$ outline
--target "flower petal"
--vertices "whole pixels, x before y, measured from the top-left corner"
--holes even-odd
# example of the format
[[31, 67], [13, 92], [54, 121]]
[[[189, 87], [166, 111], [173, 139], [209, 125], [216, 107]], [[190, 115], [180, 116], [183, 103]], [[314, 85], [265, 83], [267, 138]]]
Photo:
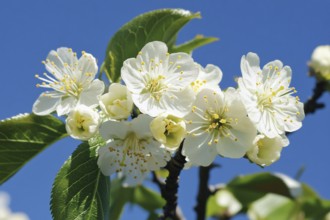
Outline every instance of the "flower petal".
[[84, 104], [82, 105], [90, 106], [94, 107], [98, 105], [100, 96], [101, 96], [104, 91], [105, 87], [103, 81], [101, 81], [97, 79], [93, 80], [93, 81], [88, 89], [82, 91], [82, 92], [80, 95], [79, 104]]
[[77, 102], [76, 98], [72, 97], [65, 97], [67, 98], [62, 98], [61, 102], [60, 103], [57, 107], [56, 111], [57, 111], [58, 116], [66, 115], [73, 109], [74, 109], [77, 103]]
[[57, 51], [58, 55], [62, 61], [64, 63], [68, 64], [71, 68], [75, 68], [75, 65], [77, 65], [78, 61], [76, 54], [70, 48], [60, 47], [62, 48], [58, 48]]
[[100, 132], [100, 134], [104, 140], [117, 139], [125, 139], [126, 136], [130, 129], [128, 123], [121, 122], [115, 121], [107, 121], [102, 124], [101, 125], [99, 130]]
[[140, 69], [142, 72], [142, 67], [136, 66], [139, 64], [138, 63], [135, 58], [131, 58], [126, 60], [125, 59], [123, 66], [121, 70], [121, 76], [127, 87], [132, 93], [137, 93], [141, 92], [141, 90], [145, 88], [145, 83], [142, 76], [146, 74], [139, 71]]
[[142, 139], [146, 137], [151, 137], [152, 135], [150, 129], [150, 124], [153, 118], [148, 115], [144, 114], [140, 114], [139, 116], [132, 121], [132, 130], [135, 132], [139, 139]]
[[62, 97], [52, 98], [51, 95], [50, 97], [46, 91], [44, 94], [43, 92], [35, 102], [32, 109], [33, 113], [37, 115], [46, 115], [51, 113], [56, 110], [56, 109], [60, 102], [61, 98]]
[[81, 71], [82, 75], [87, 75], [91, 77], [92, 78], [94, 78], [98, 70], [98, 68], [96, 60], [91, 54], [83, 52], [83, 53], [78, 62], [78, 69]]
[[160, 100], [161, 104], [165, 109], [167, 113], [177, 117], [183, 117], [189, 113], [191, 109], [191, 107], [195, 99], [195, 95], [191, 87], [186, 87], [183, 91], [173, 92], [167, 92], [167, 93], [163, 95], [162, 99]]
[[217, 151], [219, 154], [225, 157], [230, 158], [240, 158], [244, 156], [247, 151], [249, 143], [242, 143], [239, 141], [234, 141], [231, 139], [227, 137], [223, 137], [225, 138], [221, 138], [217, 145], [216, 144]]
[[213, 143], [210, 147], [208, 144], [210, 138], [209, 134], [206, 132], [201, 135], [197, 136], [189, 135], [185, 140], [183, 146], [182, 154], [188, 157], [191, 162], [196, 165], [205, 166], [207, 166], [211, 164], [214, 160], [217, 154], [217, 151]]

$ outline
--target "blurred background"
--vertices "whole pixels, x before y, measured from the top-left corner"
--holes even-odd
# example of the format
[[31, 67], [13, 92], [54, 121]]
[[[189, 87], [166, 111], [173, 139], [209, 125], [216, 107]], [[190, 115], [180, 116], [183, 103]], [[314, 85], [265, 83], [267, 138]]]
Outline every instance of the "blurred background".
[[[141, 13], [160, 8], [181, 8], [202, 13], [202, 18], [191, 21], [179, 34], [178, 43], [189, 40], [198, 34], [217, 37], [221, 40], [196, 50], [193, 54], [194, 60], [204, 65], [211, 63], [219, 66], [223, 72], [221, 87], [236, 86], [234, 78], [240, 75], [240, 57], [251, 51], [260, 55], [262, 65], [277, 58], [293, 69], [292, 86], [296, 87], [300, 100], [305, 101], [311, 94], [316, 80], [307, 76], [307, 64], [314, 48], [319, 45], [330, 44], [330, 1], [324, 0], [303, 1], [299, 0], [263, 0], [202, 0], [143, 0], [97, 1], [79, 0], [35, 1], [13, 0], [0, 2], [0, 10], [0, 120], [22, 113], [31, 112], [32, 105], [43, 90], [34, 86], [39, 81], [33, 76], [46, 71], [41, 63], [46, 57], [50, 50], [63, 46], [70, 47], [78, 53], [83, 50], [93, 54], [98, 60], [98, 65], [102, 64], [109, 39], [122, 25]], [[282, 151], [281, 159], [269, 167], [263, 169], [243, 159], [238, 160], [218, 158], [217, 162], [223, 166], [212, 171], [211, 184], [226, 182], [238, 175], [264, 171], [281, 172], [293, 177], [302, 166], [306, 169], [300, 180], [312, 186], [324, 198], [330, 199], [330, 176], [329, 172], [330, 162], [329, 158], [330, 152], [329, 140], [330, 134], [330, 97], [328, 93], [320, 99], [326, 104], [326, 108], [306, 117], [301, 130], [289, 136], [291, 144]], [[0, 191], [5, 191], [11, 195], [11, 210], [24, 212], [33, 220], [47, 220], [52, 218], [49, 209], [50, 194], [53, 181], [57, 172], [79, 143], [68, 138], [50, 147], [36, 157], [7, 182], [0, 186]], [[197, 169], [193, 168], [182, 173], [180, 181], [179, 196], [179, 203], [187, 219], [195, 219], [193, 208], [198, 186]], [[123, 219], [146, 219], [146, 214], [137, 208], [127, 207]]]

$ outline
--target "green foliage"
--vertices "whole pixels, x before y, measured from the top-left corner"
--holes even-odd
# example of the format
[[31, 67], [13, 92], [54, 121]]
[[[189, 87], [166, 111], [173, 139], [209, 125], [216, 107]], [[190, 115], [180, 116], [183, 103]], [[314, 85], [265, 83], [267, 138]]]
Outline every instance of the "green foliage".
[[217, 203], [215, 195], [211, 195], [208, 199], [206, 206], [206, 216], [208, 217], [217, 216], [222, 213], [223, 210], [221, 206]]
[[268, 220], [277, 220], [281, 219], [290, 220], [295, 220], [300, 219], [301, 214], [297, 205], [294, 201], [286, 197], [281, 196], [276, 194], [267, 194], [267, 195], [256, 201], [249, 207], [249, 216], [253, 216], [253, 219]]
[[90, 147], [87, 143], [84, 143], [79, 145], [72, 155], [64, 164], [57, 175], [53, 185], [51, 203], [51, 209], [54, 220], [69, 220], [73, 219], [90, 220], [101, 220], [108, 219], [107, 213], [109, 212], [110, 180], [102, 174], [97, 164], [97, 156], [96, 154], [97, 146]]
[[214, 42], [218, 40], [218, 38], [212, 37], [205, 37], [201, 35], [197, 35], [195, 38], [189, 41], [177, 46], [172, 46], [174, 47], [170, 50], [173, 52], [180, 52], [191, 53], [194, 49], [210, 43]]
[[120, 71], [124, 61], [129, 58], [136, 57], [138, 53], [146, 43], [153, 41], [161, 41], [167, 44], [170, 52], [176, 51], [180, 51], [189, 53], [194, 49], [217, 40], [216, 38], [211, 38], [200, 36], [185, 44], [175, 47], [175, 44], [179, 30], [187, 23], [194, 18], [200, 18], [200, 13], [192, 13], [188, 11], [180, 9], [164, 9], [162, 10], [156, 10], [141, 15], [133, 19], [124, 25], [112, 38], [109, 43], [106, 51], [106, 55], [103, 67], [101, 70], [105, 72], [107, 76], [112, 82], [116, 82], [120, 80]]
[[323, 219], [326, 214], [330, 212], [330, 202], [329, 200], [325, 200], [323, 199], [307, 185], [306, 184], [302, 184], [302, 190], [303, 188], [302, 195], [296, 199], [298, 200], [297, 201], [304, 213], [306, 218], [312, 220]]
[[165, 201], [163, 199], [160, 194], [152, 190], [141, 185], [134, 187], [126, 187], [122, 186], [122, 179], [114, 179], [111, 183], [111, 189], [110, 218], [108, 218], [112, 220], [116, 220], [120, 219], [124, 206], [128, 203], [139, 206], [148, 212], [149, 212], [149, 219], [155, 219], [155, 215], [157, 218], [156, 210], [161, 208], [165, 205]]
[[272, 193], [285, 196], [291, 198], [291, 195], [289, 189], [282, 179], [269, 173], [260, 173], [256, 174], [241, 176], [237, 177], [227, 184], [226, 189], [230, 191], [241, 203], [243, 205], [243, 209], [245, 209], [254, 201], [264, 196], [269, 193]]
[[[301, 183], [301, 193], [296, 195], [298, 197], [294, 197], [290, 193], [289, 187], [280, 177], [267, 173], [261, 173], [236, 177], [225, 186], [219, 190], [229, 190], [241, 204], [243, 208], [240, 212], [243, 213], [249, 213], [250, 216], [254, 216], [254, 219], [261, 219], [274, 220], [281, 219], [294, 220], [298, 219], [313, 220], [319, 220], [324, 219], [325, 215], [330, 212], [330, 201], [320, 198], [318, 194], [313, 191], [308, 185]], [[230, 216], [225, 207], [221, 207], [217, 202], [216, 197], [219, 192], [209, 197], [207, 204], [207, 216]]]
[[6, 181], [12, 176], [23, 166], [30, 160], [48, 146], [66, 136], [66, 130], [63, 122], [50, 115], [46, 116], [39, 116], [32, 114], [25, 114], [1, 121], [0, 122], [0, 185]]

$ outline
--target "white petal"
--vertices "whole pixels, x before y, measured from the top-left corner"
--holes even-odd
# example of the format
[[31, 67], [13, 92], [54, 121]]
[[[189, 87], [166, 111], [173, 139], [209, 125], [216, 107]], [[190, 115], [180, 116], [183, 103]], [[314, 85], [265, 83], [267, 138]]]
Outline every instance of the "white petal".
[[162, 73], [166, 76], [165, 80], [166, 84], [172, 84], [174, 87], [179, 88], [183, 88], [191, 84], [191, 82], [195, 81], [198, 77], [199, 71], [198, 65], [196, 65], [190, 55], [189, 55], [185, 53], [174, 53], [169, 55], [169, 61], [168, 66], [164, 73]]
[[98, 150], [98, 155], [99, 155], [97, 163], [101, 171], [105, 176], [109, 176], [114, 173], [116, 172], [117, 166], [111, 166], [111, 163], [115, 160], [117, 159], [116, 154], [114, 154], [110, 153], [108, 146], [104, 147], [100, 147]]
[[207, 144], [210, 140], [210, 136], [206, 131], [204, 134], [197, 136], [193, 136], [189, 135], [185, 140], [183, 146], [182, 154], [188, 157], [190, 162], [197, 165], [206, 166], [210, 165], [214, 160], [217, 154], [217, 151], [213, 143], [211, 146]]
[[219, 84], [221, 82], [223, 75], [223, 74], [220, 68], [219, 67], [212, 64], [208, 64], [200, 74], [199, 78], [207, 80], [207, 83], [214, 84]]
[[164, 107], [160, 104], [163, 104], [161, 103], [152, 97], [151, 96], [150, 94], [146, 93], [144, 94], [132, 94], [132, 99], [134, 103], [139, 109], [142, 113], [147, 114], [153, 117], [155, 117], [162, 113], [166, 112], [165, 111]]
[[175, 92], [167, 92], [167, 93], [163, 95], [162, 99], [160, 101], [162, 106], [164, 106], [164, 112], [179, 117], [183, 117], [189, 113], [191, 109], [191, 107], [195, 99], [195, 95], [191, 87], [186, 87], [183, 91]]
[[58, 116], [66, 115], [67, 114], [73, 109], [76, 107], [77, 101], [74, 97], [65, 97], [67, 98], [62, 98], [61, 102], [60, 103], [57, 107], [56, 111], [57, 111]]
[[145, 83], [143, 79], [143, 75], [146, 74], [139, 71], [140, 70], [142, 71], [141, 67], [137, 66], [139, 64], [138, 63], [135, 58], [131, 58], [126, 60], [125, 59], [123, 66], [121, 70], [121, 76], [127, 87], [127, 89], [133, 93], [140, 93], [143, 88], [144, 90], [145, 84]]
[[94, 78], [98, 70], [98, 68], [96, 60], [91, 54], [87, 53], [83, 53], [78, 62], [78, 69], [81, 71], [82, 75], [86, 75], [86, 74], [90, 75], [91, 78]]
[[110, 121], [105, 121], [100, 127], [100, 134], [104, 140], [115, 139], [124, 139], [130, 129], [128, 124], [124, 122]]
[[47, 95], [47, 93], [42, 93], [39, 97], [35, 102], [32, 109], [33, 113], [37, 115], [46, 115], [51, 113], [56, 110], [56, 109], [60, 102], [61, 98], [62, 97], [54, 98], [53, 98]]
[[58, 48], [57, 51], [58, 54], [63, 63], [67, 63], [70, 67], [74, 67], [78, 62], [77, 56], [75, 54], [72, 50], [73, 49], [63, 47], [62, 48]]
[[219, 154], [225, 157], [232, 158], [240, 158], [244, 156], [247, 151], [247, 150], [249, 147], [249, 143], [242, 143], [239, 141], [235, 141], [229, 138], [221, 138], [218, 144], [217, 145], [217, 150]]
[[[63, 62], [59, 56], [57, 52], [58, 51], [51, 50], [53, 51], [50, 51], [46, 59], [46, 64], [45, 66], [47, 70], [51, 73], [55, 73], [57, 78], [62, 78], [60, 77], [64, 74], [66, 74], [66, 69]], [[68, 49], [66, 48], [61, 48], [64, 49]], [[60, 47], [59, 49], [61, 49]]]
[[140, 139], [144, 138], [145, 137], [151, 137], [150, 124], [153, 118], [148, 115], [144, 114], [140, 114], [139, 116], [132, 121], [132, 129]]
[[149, 66], [151, 59], [154, 59], [154, 62], [158, 64], [161, 59], [163, 61], [167, 59], [167, 55], [168, 49], [166, 44], [162, 42], [158, 41], [154, 41], [149, 43], [148, 43], [142, 48], [141, 53], [138, 57], [142, 61], [144, 61], [146, 66]]
[[91, 84], [89, 88], [85, 90], [80, 94], [79, 104], [84, 104], [82, 105], [90, 106], [94, 107], [98, 105], [100, 96], [102, 95], [104, 91], [104, 86], [105, 88], [103, 81], [101, 81], [97, 79], [95, 79]]
[[242, 57], [241, 60], [241, 70], [244, 82], [248, 89], [255, 87], [256, 81], [257, 83], [258, 73], [261, 73], [260, 65], [260, 61], [258, 55], [254, 53], [248, 53], [247, 55]]

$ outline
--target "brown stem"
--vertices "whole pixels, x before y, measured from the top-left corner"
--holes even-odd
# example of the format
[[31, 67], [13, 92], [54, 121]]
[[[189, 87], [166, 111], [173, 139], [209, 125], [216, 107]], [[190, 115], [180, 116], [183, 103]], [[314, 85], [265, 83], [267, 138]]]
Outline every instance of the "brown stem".
[[318, 100], [323, 94], [326, 90], [326, 86], [327, 82], [322, 81], [318, 81], [320, 82], [317, 82], [313, 90], [313, 94], [304, 104], [304, 110], [306, 115], [312, 113], [314, 113], [317, 109], [321, 109], [325, 107], [324, 103], [318, 103]]
[[178, 150], [174, 156], [168, 163], [166, 167], [167, 170], [168, 168], [169, 173], [168, 177], [166, 179], [164, 189], [162, 193], [163, 198], [166, 200], [166, 204], [163, 208], [163, 216], [159, 219], [162, 220], [178, 220], [182, 219], [182, 217], [177, 215], [178, 211], [180, 211], [177, 207], [178, 198], [177, 194], [179, 185], [178, 183], [179, 179], [179, 176], [183, 168], [186, 161], [184, 156], [183, 156], [181, 152], [182, 150], [183, 142], [182, 142]]
[[204, 167], [200, 167], [199, 170], [199, 185], [197, 199], [197, 203], [195, 207], [195, 211], [197, 215], [197, 220], [205, 220], [206, 212], [206, 207], [207, 201], [209, 197], [212, 193], [211, 189], [210, 191], [208, 180], [209, 182], [210, 173], [211, 169], [215, 167], [217, 167], [220, 165], [212, 164], [210, 166]]

